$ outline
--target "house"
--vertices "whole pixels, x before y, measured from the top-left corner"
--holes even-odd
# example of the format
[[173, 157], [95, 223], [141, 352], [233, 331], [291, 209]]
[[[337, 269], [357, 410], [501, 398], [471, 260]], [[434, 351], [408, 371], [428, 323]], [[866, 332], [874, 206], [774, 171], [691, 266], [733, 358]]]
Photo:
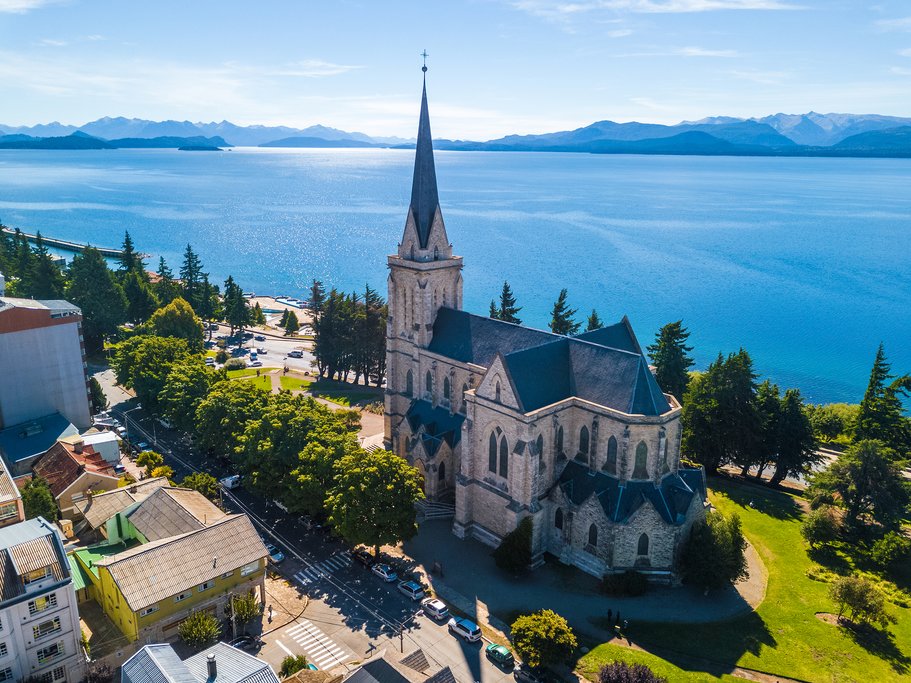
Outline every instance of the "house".
[[89, 495], [81, 501], [76, 502], [74, 506], [83, 519], [83, 529], [97, 532], [100, 536], [113, 542], [121, 541], [124, 525], [122, 520], [116, 519], [117, 515], [143, 500], [157, 489], [172, 486], [166, 477], [157, 477], [142, 480], [107, 492]]
[[432, 666], [423, 651], [419, 649], [404, 657], [393, 651], [382, 649], [344, 677], [344, 683], [457, 683], [449, 667]]
[[24, 510], [20, 492], [5, 464], [0, 459], [0, 528], [16, 524], [24, 520]]
[[270, 665], [254, 656], [224, 643], [220, 642], [182, 661], [169, 644], [146, 645], [122, 664], [120, 683], [278, 683], [279, 679]]
[[109, 491], [118, 488], [119, 477], [114, 471], [113, 466], [109, 463], [89, 445], [85, 445], [81, 440], [65, 439], [58, 442], [32, 466], [34, 474], [46, 480], [64, 519], [72, 520], [78, 518], [79, 512], [74, 506], [95, 491]]
[[71, 574], [59, 532], [54, 525], [39, 517], [0, 529], [0, 681], [38, 680], [43, 683], [80, 682], [85, 675], [85, 656], [80, 643], [80, 631], [76, 597]]
[[52, 413], [0, 430], [0, 455], [14, 478], [30, 474], [33, 464], [47, 452], [61, 439], [79, 434], [77, 428], [59, 413]]
[[77, 436], [66, 437], [63, 441], [72, 443], [81, 442], [85, 446], [90, 446], [108, 462], [113, 465], [120, 463], [121, 457], [120, 445], [121, 441], [120, 437], [113, 431], [99, 430], [93, 427], [87, 431]]

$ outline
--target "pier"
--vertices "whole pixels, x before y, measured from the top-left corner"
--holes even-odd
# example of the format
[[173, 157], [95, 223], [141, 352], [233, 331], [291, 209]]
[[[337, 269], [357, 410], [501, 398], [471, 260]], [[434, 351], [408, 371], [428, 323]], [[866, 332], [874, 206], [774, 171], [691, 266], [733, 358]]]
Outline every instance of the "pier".
[[[87, 247], [92, 246], [100, 252], [105, 258], [118, 258], [122, 256], [122, 250], [114, 248], [100, 247], [73, 242], [65, 240], [48, 237], [42, 235], [41, 240], [46, 246], [74, 253], [83, 253]], [[32, 243], [36, 243], [38, 238], [37, 235], [33, 235], [22, 232], [22, 236]], [[3, 233], [12, 236], [17, 232], [13, 229], [5, 226], [1, 228]], [[144, 254], [141, 254], [142, 257], [148, 257]]]

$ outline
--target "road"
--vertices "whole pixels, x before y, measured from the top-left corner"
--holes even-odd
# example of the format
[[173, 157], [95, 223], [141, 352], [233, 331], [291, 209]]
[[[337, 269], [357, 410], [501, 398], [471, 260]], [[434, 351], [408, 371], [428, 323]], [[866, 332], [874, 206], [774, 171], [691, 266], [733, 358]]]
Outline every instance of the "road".
[[[257, 336], [264, 336], [266, 341], [257, 341], [251, 338], [245, 341], [242, 348], [242, 356], [249, 361], [249, 352], [254, 349], [264, 348], [267, 352], [259, 357], [265, 367], [287, 367], [304, 372], [312, 370], [313, 355], [311, 351], [312, 347], [312, 341], [296, 338], [288, 338], [273, 334], [263, 334], [257, 331], [252, 332]], [[213, 342], [218, 335], [227, 335], [231, 332], [229, 327], [221, 325], [218, 330], [212, 330]], [[300, 350], [303, 354], [303, 358], [291, 358], [286, 355], [293, 350]], [[235, 347], [229, 347], [230, 353]]]
[[[445, 624], [436, 622], [422, 612], [419, 605], [400, 593], [395, 583], [387, 584], [352, 560], [343, 542], [318, 530], [308, 530], [301, 519], [287, 514], [278, 506], [241, 487], [230, 491], [223, 490], [225, 508], [235, 512], [243, 512], [285, 552], [287, 559], [278, 566], [278, 571], [310, 599], [306, 612], [298, 622], [265, 635], [261, 656], [276, 667], [289, 652], [307, 655], [310, 661], [330, 667], [362, 660], [379, 648], [409, 655], [420, 647], [431, 664], [431, 671], [448, 665], [459, 682], [504, 683], [513, 679], [511, 673], [495, 666], [483, 654], [484, 642], [469, 644], [450, 635]], [[126, 414], [127, 404], [119, 403], [111, 411], [123, 421], [133, 439], [147, 441], [165, 457], [165, 462], [174, 469], [176, 481], [195, 471], [207, 471], [219, 478], [228, 474], [218, 463], [206, 460], [194, 450], [187, 438], [156, 423], [139, 408]]]

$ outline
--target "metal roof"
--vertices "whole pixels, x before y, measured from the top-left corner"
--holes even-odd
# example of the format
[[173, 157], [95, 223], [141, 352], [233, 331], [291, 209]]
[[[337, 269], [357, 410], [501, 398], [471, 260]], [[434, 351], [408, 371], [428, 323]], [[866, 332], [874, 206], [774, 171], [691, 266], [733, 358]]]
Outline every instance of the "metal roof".
[[144, 480], [119, 488], [89, 497], [75, 504], [76, 509], [82, 513], [91, 528], [96, 529], [117, 514], [136, 502], [142, 500], [158, 488], [167, 487], [171, 485], [166, 477], [157, 477]]
[[150, 541], [160, 540], [197, 530], [224, 518], [225, 514], [197, 491], [183, 488], [159, 488], [150, 494], [132, 511], [128, 515], [129, 522]]
[[21, 495], [13, 480], [12, 476], [0, 458], [0, 504], [19, 499]]
[[145, 646], [123, 664], [121, 670], [121, 683], [198, 683], [197, 679], [192, 675], [173, 649], [169, 644], [154, 644]]
[[[186, 659], [183, 663], [197, 681], [213, 683], [278, 683], [279, 680], [269, 664], [248, 653], [242, 651], [223, 642], [219, 642], [209, 648]], [[208, 656], [215, 654], [217, 674], [215, 679], [209, 679], [207, 665]]]
[[46, 452], [62, 437], [78, 434], [78, 429], [57, 412], [49, 415], [8, 427], [0, 432], [0, 451], [9, 463], [14, 463]]

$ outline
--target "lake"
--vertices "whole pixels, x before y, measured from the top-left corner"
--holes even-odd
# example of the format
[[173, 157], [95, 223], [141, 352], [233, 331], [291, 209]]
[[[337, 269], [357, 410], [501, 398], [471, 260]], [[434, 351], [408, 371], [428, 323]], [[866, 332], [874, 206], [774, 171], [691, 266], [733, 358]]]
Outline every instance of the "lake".
[[[797, 386], [810, 401], [860, 401], [878, 343], [883, 341], [895, 371], [911, 373], [911, 160], [683, 157], [528, 153], [436, 152], [443, 215], [456, 253], [464, 256], [465, 308], [484, 314], [506, 279], [517, 295], [524, 323], [544, 328], [559, 290], [565, 286], [581, 320], [594, 308], [609, 323], [628, 314], [644, 347], [661, 324], [681, 318], [689, 329], [698, 367], [742, 346], [752, 354], [758, 372], [785, 387]], [[400, 239], [410, 196], [413, 150], [289, 150], [241, 148], [217, 154], [160, 150], [66, 151], [0, 150], [0, 218], [8, 226], [102, 246], [118, 246], [127, 229], [154, 271], [161, 254], [177, 272], [184, 246], [191, 242], [215, 281], [232, 274], [247, 292], [304, 295], [313, 277], [344, 290], [370, 285], [385, 292], [386, 258]]]

